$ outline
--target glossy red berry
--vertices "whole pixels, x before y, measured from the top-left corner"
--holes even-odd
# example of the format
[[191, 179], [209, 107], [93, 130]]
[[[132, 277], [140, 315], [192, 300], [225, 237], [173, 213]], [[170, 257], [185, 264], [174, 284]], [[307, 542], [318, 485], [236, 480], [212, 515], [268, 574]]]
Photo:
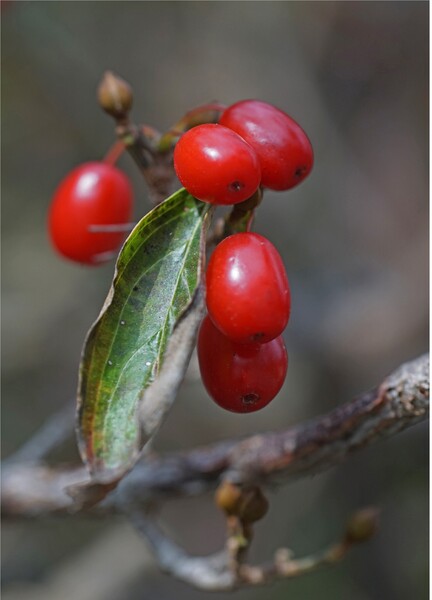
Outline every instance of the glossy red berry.
[[204, 124], [193, 128], [186, 132], [178, 141], [174, 153], [174, 166], [179, 180], [191, 195], [202, 201], [222, 205], [229, 205], [241, 202], [252, 196], [259, 186], [261, 177], [258, 159], [255, 152], [241, 137], [231, 130], [216, 124]]
[[212, 320], [222, 333], [231, 339], [241, 343], [258, 342], [262, 343], [267, 342], [279, 336], [287, 325], [290, 313], [290, 290], [283, 262], [277, 250], [269, 240], [256, 233], [238, 233], [224, 239], [215, 249], [208, 264], [206, 280], [207, 290], [207, 309]]
[[113, 226], [126, 224], [131, 221], [133, 202], [132, 189], [128, 179], [119, 169], [102, 162], [90, 162], [81, 165], [69, 173], [56, 190], [49, 212], [49, 231], [52, 243], [57, 251], [66, 258], [83, 264], [96, 265], [109, 260], [125, 239], [127, 232], [121, 231], [98, 231], [96, 226], [103, 225]]
[[197, 349], [201, 375], [205, 388], [214, 401], [221, 407], [233, 412], [244, 413], [257, 411], [267, 405], [276, 395], [282, 386], [286, 376], [288, 359], [283, 340], [279, 337], [266, 344], [253, 343], [249, 344], [239, 344], [227, 338], [215, 326], [207, 316], [203, 321], [199, 332]]
[[310, 142], [305, 132], [292, 118], [282, 111], [270, 104], [255, 100], [245, 100], [226, 108], [219, 121], [220, 124], [231, 129], [237, 133], [249, 144], [253, 147], [258, 156], [261, 167], [262, 179], [262, 185], [273, 190], [286, 190], [292, 188], [301, 182], [311, 171], [313, 164], [313, 150]]

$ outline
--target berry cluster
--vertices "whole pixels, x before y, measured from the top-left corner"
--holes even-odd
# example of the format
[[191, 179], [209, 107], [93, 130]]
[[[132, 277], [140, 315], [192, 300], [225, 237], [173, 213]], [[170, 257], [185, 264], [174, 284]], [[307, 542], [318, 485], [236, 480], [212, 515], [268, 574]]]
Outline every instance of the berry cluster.
[[[253, 412], [265, 406], [277, 395], [285, 379], [288, 361], [287, 354], [281, 335], [289, 320], [291, 299], [288, 281], [281, 257], [271, 242], [259, 234], [246, 231], [226, 237], [216, 248], [209, 261], [206, 278], [208, 315], [202, 323], [198, 338], [198, 356], [202, 378], [207, 391], [217, 404], [234, 412]], [[240, 210], [249, 211], [259, 189], [288, 190], [300, 183], [311, 171], [313, 163], [313, 151], [306, 134], [292, 118], [272, 105], [254, 100], [246, 100], [234, 104], [223, 111], [217, 123], [196, 125], [181, 136], [174, 149], [174, 167], [179, 179], [188, 192], [199, 200], [218, 205], [234, 205], [247, 201]], [[132, 188], [126, 176], [113, 165], [119, 153], [114, 149], [103, 162], [88, 162], [74, 169], [61, 183], [55, 193], [49, 212], [49, 230], [52, 243], [59, 253], [70, 260], [89, 265], [100, 264], [114, 257], [130, 229], [133, 204]], [[113, 108], [109, 87], [108, 102], [103, 93], [101, 103], [105, 110], [117, 118], [130, 108], [130, 92], [123, 87]]]
[[[216, 248], [209, 261], [206, 278], [208, 315], [201, 325], [198, 340], [198, 358], [203, 382], [210, 396], [222, 407], [233, 412], [252, 412], [264, 407], [275, 397], [284, 382], [288, 363], [287, 354], [281, 334], [287, 325], [290, 313], [290, 290], [282, 259], [271, 242], [262, 236], [248, 231], [232, 235], [223, 240]], [[313, 151], [306, 134], [292, 118], [272, 105], [254, 100], [246, 100], [228, 107], [221, 116], [218, 124], [199, 125], [191, 129], [180, 138], [174, 152], [174, 166], [180, 181], [189, 192], [202, 201], [220, 205], [237, 204], [250, 198], [260, 186], [275, 190], [287, 190], [297, 185], [310, 173], [313, 163]]]
[[107, 162], [87, 162], [72, 170], [60, 184], [55, 193], [50, 207], [48, 224], [51, 241], [56, 250], [63, 256], [73, 261], [88, 265], [97, 265], [111, 259], [123, 242], [130, 228], [133, 205], [133, 196], [131, 184], [123, 172]]
[[299, 125], [289, 116], [272, 105], [254, 100], [245, 100], [228, 107], [222, 114], [218, 124], [206, 124], [192, 128], [181, 137], [176, 146], [174, 154], [174, 164], [178, 178], [187, 190], [199, 200], [220, 205], [236, 204], [249, 198], [257, 189], [259, 185], [269, 189], [280, 191], [291, 189], [301, 182], [310, 173], [313, 163], [313, 151], [309, 139]]

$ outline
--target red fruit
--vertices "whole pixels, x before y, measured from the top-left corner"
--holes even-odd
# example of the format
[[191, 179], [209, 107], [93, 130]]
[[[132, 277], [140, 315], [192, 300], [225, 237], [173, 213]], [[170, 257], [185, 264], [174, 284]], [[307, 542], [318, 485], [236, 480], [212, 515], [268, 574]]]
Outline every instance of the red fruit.
[[70, 260], [90, 265], [100, 264], [112, 258], [112, 253], [120, 247], [128, 232], [91, 231], [93, 225], [124, 225], [131, 221], [133, 202], [132, 189], [128, 179], [119, 169], [102, 162], [90, 162], [81, 165], [69, 173], [56, 190], [49, 212], [49, 231], [52, 243], [59, 253]]
[[217, 246], [210, 259], [207, 271], [207, 308], [211, 319], [224, 335], [239, 343], [268, 342], [281, 334], [288, 322], [290, 311], [290, 290], [282, 259], [273, 244], [263, 236], [255, 233], [238, 233], [225, 239]]
[[200, 370], [203, 382], [210, 396], [221, 407], [233, 412], [243, 413], [256, 411], [267, 405], [276, 395], [282, 386], [286, 376], [288, 359], [283, 340], [279, 337], [266, 344], [253, 343], [249, 344], [239, 344], [227, 338], [215, 327], [210, 318], [206, 317], [201, 325], [197, 345]]
[[234, 204], [244, 201], [254, 194], [260, 183], [260, 166], [254, 150], [238, 135], [229, 129], [216, 124], [203, 124], [195, 127], [184, 133], [177, 143], [174, 153], [174, 166], [179, 180], [191, 195], [202, 201], [214, 204], [227, 205]]
[[313, 150], [310, 142], [306, 134], [298, 124], [288, 115], [272, 105], [256, 100], [245, 100], [226, 108], [219, 121], [220, 124], [231, 129], [240, 135], [246, 142], [252, 146], [257, 154], [261, 167], [261, 182], [263, 186], [275, 190], [287, 190], [299, 184], [311, 171], [313, 164]]

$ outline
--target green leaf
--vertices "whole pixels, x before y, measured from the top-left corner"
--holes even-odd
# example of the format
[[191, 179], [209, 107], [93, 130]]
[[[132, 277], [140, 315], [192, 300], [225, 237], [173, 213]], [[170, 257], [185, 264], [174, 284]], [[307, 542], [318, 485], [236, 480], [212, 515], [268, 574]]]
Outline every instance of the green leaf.
[[138, 414], [144, 391], [156, 380], [163, 364], [169, 339], [182, 316], [192, 303], [200, 282], [204, 257], [204, 241], [212, 207], [197, 200], [181, 189], [146, 215], [136, 226], [126, 241], [118, 258], [113, 283], [101, 313], [89, 332], [83, 349], [78, 390], [78, 439], [82, 457], [89, 467], [93, 478], [99, 481], [109, 481], [119, 477], [132, 466], [142, 445]]

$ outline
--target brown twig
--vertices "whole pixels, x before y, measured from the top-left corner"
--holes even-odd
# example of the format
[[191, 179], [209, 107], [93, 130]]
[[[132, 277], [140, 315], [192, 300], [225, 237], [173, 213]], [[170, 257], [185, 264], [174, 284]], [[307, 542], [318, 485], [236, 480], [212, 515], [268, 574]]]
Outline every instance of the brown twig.
[[148, 187], [150, 201], [152, 206], [156, 206], [173, 193], [177, 182], [174, 170], [172, 156], [172, 152], [161, 153], [157, 151], [153, 138], [146, 134], [146, 128], [138, 127], [127, 121], [116, 124], [116, 133], [118, 138], [125, 146], [127, 150], [137, 165]]
[[[223, 551], [207, 556], [191, 556], [165, 535], [153, 519], [136, 509], [130, 511], [129, 517], [135, 529], [144, 536], [151, 548], [160, 567], [169, 574], [199, 589], [210, 591], [231, 591], [240, 588], [267, 584], [279, 579], [294, 578], [315, 571], [321, 567], [335, 564], [344, 558], [347, 553], [354, 545], [370, 539], [376, 533], [378, 512], [375, 508], [367, 508], [354, 513], [348, 522], [344, 533], [339, 540], [321, 551], [302, 558], [294, 558], [292, 551], [283, 547], [276, 551], [273, 561], [265, 565], [252, 565], [241, 562], [233, 569], [229, 544]], [[353, 521], [361, 525], [360, 535], [356, 536], [351, 535]]]

